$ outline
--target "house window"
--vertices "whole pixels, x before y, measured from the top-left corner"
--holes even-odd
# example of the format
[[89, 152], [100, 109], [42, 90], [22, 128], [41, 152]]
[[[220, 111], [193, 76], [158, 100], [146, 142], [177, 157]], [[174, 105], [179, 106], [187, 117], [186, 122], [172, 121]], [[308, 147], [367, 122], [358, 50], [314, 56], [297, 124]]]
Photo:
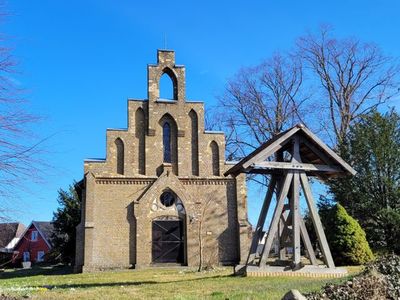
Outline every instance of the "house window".
[[28, 252], [23, 252], [23, 261], [25, 262], [30, 261], [30, 253]]
[[38, 251], [37, 254], [37, 262], [43, 262], [44, 260], [44, 253], [45, 255], [44, 251]]
[[37, 241], [38, 237], [38, 231], [32, 231], [31, 234], [31, 240], [33, 241]]
[[164, 162], [171, 163], [171, 131], [170, 124], [167, 122], [165, 122], [163, 126], [163, 140], [164, 158]]

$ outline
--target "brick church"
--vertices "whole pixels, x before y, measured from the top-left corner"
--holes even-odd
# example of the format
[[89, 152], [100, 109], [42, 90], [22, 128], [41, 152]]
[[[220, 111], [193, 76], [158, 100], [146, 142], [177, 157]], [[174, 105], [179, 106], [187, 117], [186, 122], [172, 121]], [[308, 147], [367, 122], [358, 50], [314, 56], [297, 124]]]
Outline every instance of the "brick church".
[[[185, 66], [175, 64], [175, 51], [158, 50], [157, 64], [148, 64], [148, 99], [128, 99], [128, 129], [107, 129], [106, 134], [106, 160], [85, 160], [82, 193], [82, 219], [77, 228], [76, 272], [108, 268], [137, 268], [155, 265], [170, 265], [197, 266], [201, 256], [204, 263], [231, 265], [245, 261], [249, 245], [250, 226], [247, 220], [247, 206], [245, 176], [224, 177], [223, 173], [233, 165], [225, 162], [225, 138], [223, 132], [207, 131], [204, 126], [204, 102], [186, 100], [185, 94]], [[173, 99], [160, 99], [160, 79], [165, 73], [171, 78], [173, 89]]]

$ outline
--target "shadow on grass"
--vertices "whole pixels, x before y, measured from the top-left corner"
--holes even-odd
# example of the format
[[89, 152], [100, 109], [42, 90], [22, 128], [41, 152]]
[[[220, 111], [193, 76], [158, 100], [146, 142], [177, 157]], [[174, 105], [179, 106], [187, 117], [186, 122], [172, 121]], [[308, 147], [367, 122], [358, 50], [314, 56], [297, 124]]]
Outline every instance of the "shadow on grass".
[[12, 271], [10, 271], [0, 272], [0, 279], [8, 279], [26, 277], [41, 275], [47, 275], [45, 276], [54, 275], [64, 275], [73, 273], [73, 269], [72, 267], [60, 265], [61, 266], [44, 267], [46, 266], [35, 266], [30, 269], [16, 269]]
[[35, 288], [39, 288], [43, 287], [51, 290], [52, 289], [64, 289], [79, 288], [83, 289], [87, 288], [106, 287], [110, 287], [131, 286], [136, 286], [145, 285], [158, 284], [162, 282], [152, 281], [141, 281], [133, 282], [127, 281], [125, 282], [115, 282], [93, 283], [86, 283], [68, 284], [54, 285], [50, 285], [32, 286]]
[[39, 288], [44, 287], [50, 289], [63, 289], [80, 288], [85, 289], [85, 288], [108, 287], [133, 286], [148, 285], [160, 284], [181, 283], [186, 283], [196, 281], [205, 280], [230, 277], [232, 275], [218, 275], [214, 276], [200, 278], [197, 278], [184, 280], [168, 281], [136, 281], [114, 282], [92, 283], [70, 284], [53, 285], [49, 286], [45, 285], [37, 286], [32, 287]]

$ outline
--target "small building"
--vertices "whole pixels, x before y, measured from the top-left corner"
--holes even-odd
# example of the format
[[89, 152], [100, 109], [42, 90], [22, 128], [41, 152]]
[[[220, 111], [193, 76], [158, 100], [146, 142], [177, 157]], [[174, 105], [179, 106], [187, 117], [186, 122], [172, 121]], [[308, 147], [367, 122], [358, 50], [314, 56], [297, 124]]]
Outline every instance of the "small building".
[[0, 223], [0, 268], [11, 264], [13, 260], [14, 248], [16, 244], [26, 229], [26, 227], [21, 223], [16, 222], [14, 223]]
[[21, 223], [16, 222], [14, 223], [0, 223], [0, 252], [5, 253], [9, 253], [13, 251], [14, 247], [26, 229], [26, 227]]
[[[261, 236], [261, 238], [257, 247], [256, 253], [257, 251], [257, 256], [260, 256], [265, 245], [267, 234], [267, 232], [266, 231], [262, 231]], [[273, 240], [272, 247], [272, 253], [275, 255], [277, 255], [279, 251], [279, 240], [277, 235], [276, 235]], [[256, 234], [254, 228], [252, 234]], [[287, 252], [290, 253], [290, 250]]]
[[18, 264], [22, 262], [27, 262], [29, 261], [33, 263], [42, 262], [45, 260], [45, 255], [50, 251], [52, 247], [51, 242], [51, 238], [53, 231], [53, 226], [51, 222], [44, 222], [32, 221], [32, 223], [28, 226], [15, 246], [14, 249], [15, 254], [13, 260], [13, 264]]
[[[202, 260], [227, 265], [237, 264], [245, 261], [250, 240], [251, 229], [247, 219], [247, 206], [245, 174], [235, 177], [223, 175], [232, 165], [225, 161], [225, 137], [223, 132], [206, 130], [204, 120], [204, 102], [185, 99], [185, 66], [175, 64], [175, 51], [159, 50], [157, 64], [147, 65], [148, 99], [128, 99], [128, 125], [126, 129], [108, 129], [106, 133], [106, 159], [93, 159], [84, 161], [84, 182], [82, 192], [82, 219], [77, 228], [76, 271], [87, 271], [95, 269], [140, 267], [167, 264], [198, 266], [201, 253], [205, 254]], [[160, 99], [160, 79], [164, 76], [170, 80], [173, 99]]]

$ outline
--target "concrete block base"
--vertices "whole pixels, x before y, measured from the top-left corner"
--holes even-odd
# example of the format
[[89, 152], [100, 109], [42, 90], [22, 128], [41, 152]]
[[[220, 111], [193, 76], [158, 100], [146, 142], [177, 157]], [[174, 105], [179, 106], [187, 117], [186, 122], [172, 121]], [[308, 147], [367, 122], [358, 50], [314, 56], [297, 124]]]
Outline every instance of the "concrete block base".
[[278, 266], [268, 266], [264, 267], [252, 266], [247, 266], [247, 267], [238, 265], [235, 269], [239, 275], [241, 270], [246, 276], [256, 277], [279, 276], [288, 276], [311, 277], [334, 278], [338, 278], [343, 277], [348, 275], [347, 269], [343, 268], [328, 268], [325, 266], [319, 266], [307, 265], [299, 269], [295, 270], [288, 267]]

